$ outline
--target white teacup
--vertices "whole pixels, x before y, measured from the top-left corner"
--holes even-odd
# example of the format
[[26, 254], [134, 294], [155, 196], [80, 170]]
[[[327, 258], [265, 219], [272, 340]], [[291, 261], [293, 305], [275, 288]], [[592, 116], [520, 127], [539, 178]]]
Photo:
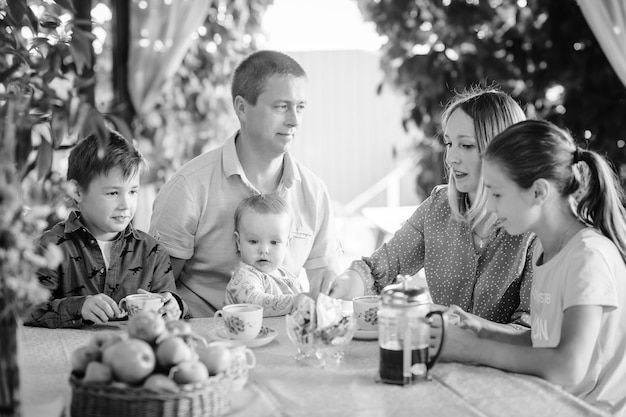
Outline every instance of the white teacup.
[[163, 297], [161, 295], [152, 293], [141, 293], [125, 296], [119, 303], [119, 308], [128, 313], [129, 317], [141, 311], [151, 311], [157, 314], [161, 314], [160, 310], [164, 305]]
[[231, 365], [225, 373], [226, 375], [231, 381], [233, 391], [240, 391], [244, 387], [248, 380], [249, 374], [249, 370], [253, 368], [256, 364], [256, 359], [254, 354], [251, 349], [245, 346], [242, 342], [232, 341], [215, 341], [208, 344], [208, 346], [220, 345], [228, 348], [231, 354]]
[[222, 317], [228, 338], [232, 340], [250, 340], [255, 339], [261, 330], [263, 318], [263, 307], [252, 304], [234, 304], [225, 306], [214, 314], [214, 327], [217, 329], [223, 326], [218, 326], [218, 318]]
[[353, 298], [353, 309], [357, 324], [357, 330], [373, 331], [378, 329], [378, 320], [379, 296], [375, 295], [370, 295]]

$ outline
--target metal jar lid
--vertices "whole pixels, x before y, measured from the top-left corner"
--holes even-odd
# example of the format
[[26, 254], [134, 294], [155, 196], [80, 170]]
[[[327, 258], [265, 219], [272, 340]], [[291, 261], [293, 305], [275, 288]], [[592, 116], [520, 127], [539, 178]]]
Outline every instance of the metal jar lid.
[[385, 287], [381, 294], [381, 300], [383, 305], [404, 306], [413, 306], [432, 303], [432, 299], [429, 290], [423, 287], [407, 287], [403, 284], [394, 284]]

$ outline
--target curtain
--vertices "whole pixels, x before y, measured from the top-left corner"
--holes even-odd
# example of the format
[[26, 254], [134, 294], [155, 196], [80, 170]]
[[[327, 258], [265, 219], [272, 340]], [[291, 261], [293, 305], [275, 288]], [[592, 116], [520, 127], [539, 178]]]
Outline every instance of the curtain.
[[593, 32], [609, 62], [624, 85], [626, 86], [626, 2], [623, 0], [579, 0], [578, 2], [582, 12], [588, 24]]
[[133, 0], [130, 9], [130, 36], [128, 74], [129, 93], [138, 117], [153, 109], [162, 87], [177, 70], [193, 40], [192, 35], [205, 20], [212, 2], [205, 0]]

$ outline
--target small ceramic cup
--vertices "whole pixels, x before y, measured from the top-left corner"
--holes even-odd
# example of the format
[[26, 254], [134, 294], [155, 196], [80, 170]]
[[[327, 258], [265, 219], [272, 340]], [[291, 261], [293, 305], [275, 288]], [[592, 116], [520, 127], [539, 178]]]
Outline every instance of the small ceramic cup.
[[[216, 330], [221, 327], [225, 327], [228, 338], [232, 340], [250, 340], [255, 339], [261, 330], [263, 318], [263, 310], [262, 306], [251, 304], [234, 304], [225, 306], [214, 314], [214, 326]], [[224, 323], [224, 326], [218, 326], [220, 317]]]
[[152, 311], [158, 314], [161, 314], [160, 310], [164, 305], [163, 298], [161, 295], [152, 293], [141, 293], [125, 296], [119, 303], [119, 308], [128, 313], [129, 317], [131, 317], [135, 314], [141, 311]]
[[378, 318], [379, 296], [375, 295], [370, 295], [353, 298], [353, 309], [357, 324], [357, 330], [373, 331], [378, 329]]
[[209, 346], [220, 345], [228, 348], [231, 354], [231, 365], [225, 373], [227, 378], [231, 380], [232, 387], [233, 391], [240, 391], [244, 387], [248, 380], [249, 372], [256, 364], [256, 359], [254, 354], [251, 349], [245, 346], [242, 342], [232, 341], [216, 341], [209, 343]]

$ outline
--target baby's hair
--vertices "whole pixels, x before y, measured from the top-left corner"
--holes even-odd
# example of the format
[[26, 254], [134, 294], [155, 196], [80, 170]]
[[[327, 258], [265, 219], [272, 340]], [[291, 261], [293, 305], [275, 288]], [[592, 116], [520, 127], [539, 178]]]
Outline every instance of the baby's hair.
[[[444, 131], [452, 114], [459, 108], [472, 119], [474, 126], [474, 132], [479, 152], [482, 154], [491, 140], [499, 133], [509, 126], [513, 124], [526, 119], [526, 115], [518, 103], [509, 95], [493, 86], [488, 87], [474, 86], [455, 95], [446, 106], [442, 115], [442, 127]], [[479, 223], [485, 216], [488, 197], [481, 175], [475, 200], [470, 208], [466, 205], [466, 194], [458, 191], [455, 184], [454, 176], [449, 177], [448, 197], [452, 212], [456, 218], [468, 220], [472, 225]]]
[[493, 162], [503, 169], [508, 177], [524, 190], [530, 188], [537, 179], [545, 179], [554, 183], [562, 196], [572, 198], [578, 217], [585, 223], [598, 229], [616, 245], [622, 256], [626, 261], [626, 216], [624, 192], [616, 174], [605, 159], [595, 151], [578, 148], [569, 133], [549, 122], [529, 120], [515, 124], [496, 136], [488, 147], [483, 159]]
[[232, 98], [233, 100], [239, 95], [252, 105], [256, 105], [257, 100], [265, 87], [267, 79], [273, 76], [291, 76], [299, 78], [307, 78], [306, 72], [293, 58], [288, 55], [281, 52], [266, 50], [261, 50], [253, 53], [244, 59], [236, 68], [234, 74], [231, 89]]
[[103, 144], [96, 136], [91, 135], [79, 142], [69, 154], [67, 180], [75, 180], [81, 188], [86, 190], [97, 175], [106, 174], [115, 167], [120, 167], [124, 180], [138, 173], [143, 173], [147, 168], [147, 163], [139, 151], [127, 140], [115, 131], [110, 131], [108, 139]]
[[289, 207], [288, 206], [284, 199], [275, 194], [256, 194], [242, 200], [239, 204], [235, 212], [234, 219], [234, 228], [235, 232], [239, 232], [239, 227], [241, 219], [246, 212], [252, 212], [262, 214], [283, 214], [290, 215]]

